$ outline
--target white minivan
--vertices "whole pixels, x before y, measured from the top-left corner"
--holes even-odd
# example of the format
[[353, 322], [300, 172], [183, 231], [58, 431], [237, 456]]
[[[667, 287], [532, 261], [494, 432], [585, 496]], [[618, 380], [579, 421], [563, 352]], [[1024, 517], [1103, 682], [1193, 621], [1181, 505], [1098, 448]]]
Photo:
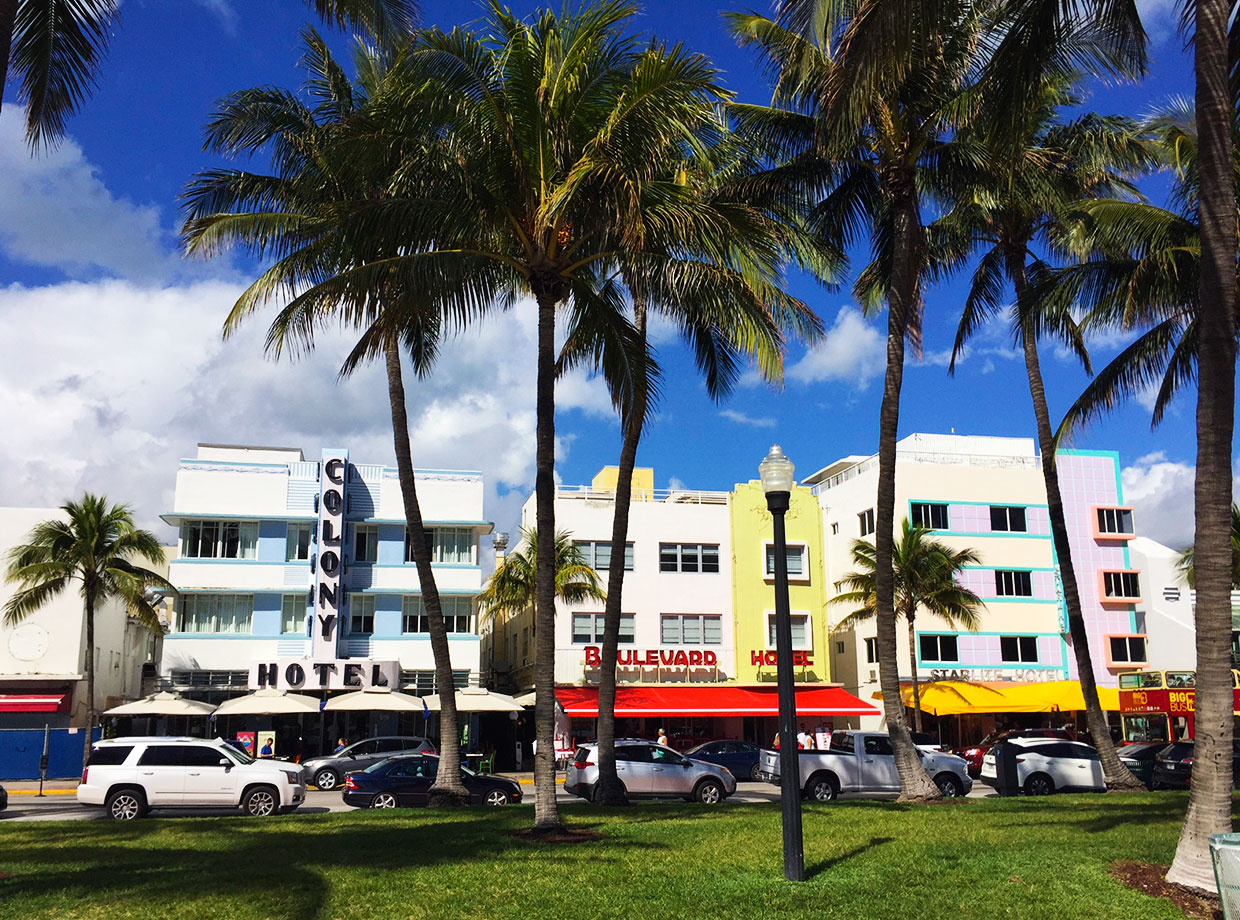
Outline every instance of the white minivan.
[[[1098, 753], [1092, 746], [1079, 742], [1048, 738], [1021, 738], [1003, 742], [1015, 750], [1018, 781], [1026, 795], [1048, 795], [1058, 791], [1105, 791], [1105, 783]], [[994, 748], [984, 755], [980, 780], [990, 786], [997, 786], [997, 769]]]
[[306, 787], [303, 768], [296, 764], [270, 759], [257, 760], [220, 739], [177, 737], [133, 737], [102, 740], [95, 744], [77, 792], [77, 801], [83, 805], [105, 806], [112, 819], [131, 820], [145, 815], [149, 809], [168, 807], [239, 807], [246, 815], [263, 816], [294, 809], [305, 801]]

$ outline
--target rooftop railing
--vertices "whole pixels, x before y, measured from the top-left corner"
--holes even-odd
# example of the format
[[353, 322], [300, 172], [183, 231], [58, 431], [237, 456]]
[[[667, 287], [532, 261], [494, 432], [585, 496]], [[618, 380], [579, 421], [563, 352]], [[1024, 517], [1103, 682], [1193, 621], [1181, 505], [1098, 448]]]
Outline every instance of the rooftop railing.
[[[690, 490], [682, 489], [632, 489], [632, 498], [634, 502], [647, 502], [680, 503], [706, 505], [726, 505], [730, 493], [725, 491]], [[557, 487], [556, 497], [571, 500], [585, 500], [614, 502], [616, 492], [608, 490], [597, 490], [585, 485]]]

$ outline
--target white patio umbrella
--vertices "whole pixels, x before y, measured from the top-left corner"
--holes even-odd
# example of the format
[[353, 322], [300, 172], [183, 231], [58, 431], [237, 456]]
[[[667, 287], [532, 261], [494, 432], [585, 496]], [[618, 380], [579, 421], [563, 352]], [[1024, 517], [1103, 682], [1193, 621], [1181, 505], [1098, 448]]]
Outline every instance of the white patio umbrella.
[[334, 711], [366, 711], [425, 712], [421, 698], [382, 687], [371, 687], [330, 698], [324, 709]]
[[536, 699], [536, 695], [535, 691], [530, 691], [514, 698], [514, 701], [522, 707], [534, 706]]
[[270, 688], [263, 688], [253, 693], [224, 701], [215, 711], [215, 716], [232, 715], [314, 714], [320, 712], [320, 701], [313, 697]]
[[186, 699], [172, 692], [162, 691], [145, 698], [106, 710], [103, 714], [107, 716], [209, 716], [216, 707], [207, 703]]
[[[457, 710], [461, 712], [522, 712], [524, 707], [512, 697], [504, 694], [492, 692], [482, 688], [466, 688], [456, 691]], [[427, 708], [431, 711], [438, 711], [440, 707], [440, 696], [432, 695], [424, 698]]]

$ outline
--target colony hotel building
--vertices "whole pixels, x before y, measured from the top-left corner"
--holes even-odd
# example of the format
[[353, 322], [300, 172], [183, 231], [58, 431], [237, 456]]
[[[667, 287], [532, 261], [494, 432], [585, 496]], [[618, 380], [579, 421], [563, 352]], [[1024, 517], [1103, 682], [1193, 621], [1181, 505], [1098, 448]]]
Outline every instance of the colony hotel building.
[[[182, 460], [177, 474], [174, 508], [162, 518], [180, 530], [180, 555], [170, 566], [170, 580], [178, 589], [174, 624], [164, 643], [161, 673], [166, 686], [214, 702], [266, 686], [317, 694], [381, 684], [426, 695], [435, 692], [434, 665], [417, 573], [409, 552], [400, 486], [395, 469], [351, 462], [347, 450], [325, 450], [321, 460], [307, 460], [299, 449], [201, 445], [195, 458]], [[474, 602], [482, 583], [477, 543], [492, 527], [482, 518], [483, 482], [479, 472], [419, 471], [418, 491], [449, 634], [450, 653], [457, 686], [477, 684], [479, 674]]]

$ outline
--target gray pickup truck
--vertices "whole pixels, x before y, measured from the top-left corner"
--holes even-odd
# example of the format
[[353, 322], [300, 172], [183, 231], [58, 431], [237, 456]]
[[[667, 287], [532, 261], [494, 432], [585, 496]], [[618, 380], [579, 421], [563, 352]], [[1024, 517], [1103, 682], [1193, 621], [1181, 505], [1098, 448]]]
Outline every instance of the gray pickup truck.
[[[856, 731], [836, 731], [831, 734], [831, 747], [824, 750], [803, 750], [798, 752], [800, 778], [803, 797], [827, 803], [846, 793], [899, 793], [901, 785], [887, 733]], [[923, 766], [946, 798], [966, 795], [972, 787], [965, 760], [961, 757], [918, 747]], [[780, 781], [780, 754], [778, 750], [762, 749], [758, 774], [766, 781], [778, 785]]]

